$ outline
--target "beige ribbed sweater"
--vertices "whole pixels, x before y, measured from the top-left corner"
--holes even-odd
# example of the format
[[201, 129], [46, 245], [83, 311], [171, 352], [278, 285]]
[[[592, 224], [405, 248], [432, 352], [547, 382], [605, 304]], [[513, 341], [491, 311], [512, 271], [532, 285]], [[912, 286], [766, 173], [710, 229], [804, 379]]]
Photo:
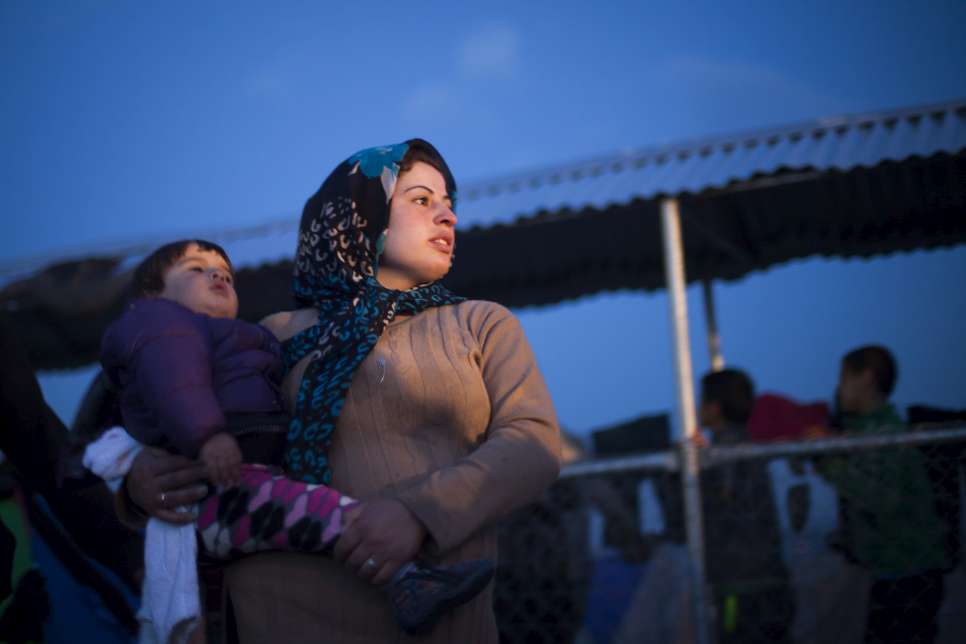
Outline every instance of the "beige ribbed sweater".
[[[473, 301], [432, 309], [393, 322], [355, 373], [330, 451], [334, 488], [361, 500], [385, 493], [402, 501], [427, 527], [433, 550], [438, 550], [444, 562], [496, 556], [495, 523], [510, 511], [537, 498], [554, 480], [559, 470], [559, 433], [553, 406], [519, 322], [504, 308], [491, 302]], [[494, 643], [498, 640], [492, 609], [492, 585], [476, 599], [448, 614], [429, 635], [411, 639], [397, 628], [385, 596], [327, 557], [269, 552], [233, 563], [225, 574], [242, 642], [286, 642], [383, 643], [391, 642]], [[302, 371], [297, 366], [285, 391], [292, 396]]]

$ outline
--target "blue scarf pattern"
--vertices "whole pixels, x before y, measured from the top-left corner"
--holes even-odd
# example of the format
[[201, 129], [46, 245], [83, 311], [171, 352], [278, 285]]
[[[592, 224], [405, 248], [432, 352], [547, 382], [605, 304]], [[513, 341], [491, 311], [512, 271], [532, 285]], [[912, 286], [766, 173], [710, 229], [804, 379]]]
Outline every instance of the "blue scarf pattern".
[[302, 376], [287, 437], [284, 466], [290, 477], [310, 483], [331, 483], [331, 473], [327, 453], [354, 373], [375, 345], [390, 321], [398, 314], [416, 314], [428, 308], [464, 301], [436, 282], [401, 292], [383, 287], [376, 278], [383, 234], [388, 224], [390, 199], [409, 143], [362, 150], [338, 166], [306, 204], [301, 220], [298, 247], [294, 264], [293, 292], [298, 303], [319, 310], [319, 322], [283, 343], [287, 370], [307, 355], [314, 355]]

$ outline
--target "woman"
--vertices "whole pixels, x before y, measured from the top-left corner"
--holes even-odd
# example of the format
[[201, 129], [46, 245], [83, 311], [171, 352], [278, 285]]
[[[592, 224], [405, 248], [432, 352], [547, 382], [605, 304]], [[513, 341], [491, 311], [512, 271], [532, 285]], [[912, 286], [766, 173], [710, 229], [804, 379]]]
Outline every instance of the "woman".
[[[292, 366], [282, 387], [294, 413], [284, 463], [291, 474], [308, 481], [329, 482], [364, 502], [358, 517], [337, 543], [335, 561], [288, 553], [269, 553], [238, 560], [225, 570], [225, 583], [241, 642], [304, 641], [371, 642], [404, 641], [375, 586], [388, 580], [400, 564], [419, 554], [447, 563], [496, 557], [495, 523], [510, 511], [533, 500], [555, 479], [559, 468], [559, 434], [552, 404], [519, 323], [506, 309], [493, 303], [461, 300], [437, 283], [451, 267], [453, 254], [455, 182], [441, 155], [426, 141], [415, 139], [399, 145], [364, 150], [338, 166], [304, 206], [293, 282], [296, 298], [305, 308], [268, 317], [263, 323], [283, 341]], [[184, 460], [147, 453], [136, 464], [127, 486], [133, 501], [160, 518], [181, 519], [171, 508], [198, 498], [197, 471]], [[490, 588], [473, 601], [449, 614], [421, 642], [497, 642]]]

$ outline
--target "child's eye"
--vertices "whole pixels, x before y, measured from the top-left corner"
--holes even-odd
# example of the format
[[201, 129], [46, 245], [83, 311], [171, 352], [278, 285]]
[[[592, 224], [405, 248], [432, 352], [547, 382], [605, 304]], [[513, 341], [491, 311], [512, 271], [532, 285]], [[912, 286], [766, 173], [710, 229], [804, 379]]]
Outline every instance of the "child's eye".
[[200, 273], [204, 272], [202, 268], [197, 266], [196, 266], [188, 268], [191, 271]]

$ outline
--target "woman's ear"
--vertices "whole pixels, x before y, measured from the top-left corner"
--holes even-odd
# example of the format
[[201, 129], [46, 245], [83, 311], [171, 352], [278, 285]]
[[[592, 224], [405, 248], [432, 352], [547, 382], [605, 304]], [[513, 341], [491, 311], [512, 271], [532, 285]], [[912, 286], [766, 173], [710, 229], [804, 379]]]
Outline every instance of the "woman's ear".
[[388, 234], [388, 227], [380, 234], [376, 241], [376, 259], [378, 260], [382, 255], [384, 251], [385, 245], [385, 241]]

